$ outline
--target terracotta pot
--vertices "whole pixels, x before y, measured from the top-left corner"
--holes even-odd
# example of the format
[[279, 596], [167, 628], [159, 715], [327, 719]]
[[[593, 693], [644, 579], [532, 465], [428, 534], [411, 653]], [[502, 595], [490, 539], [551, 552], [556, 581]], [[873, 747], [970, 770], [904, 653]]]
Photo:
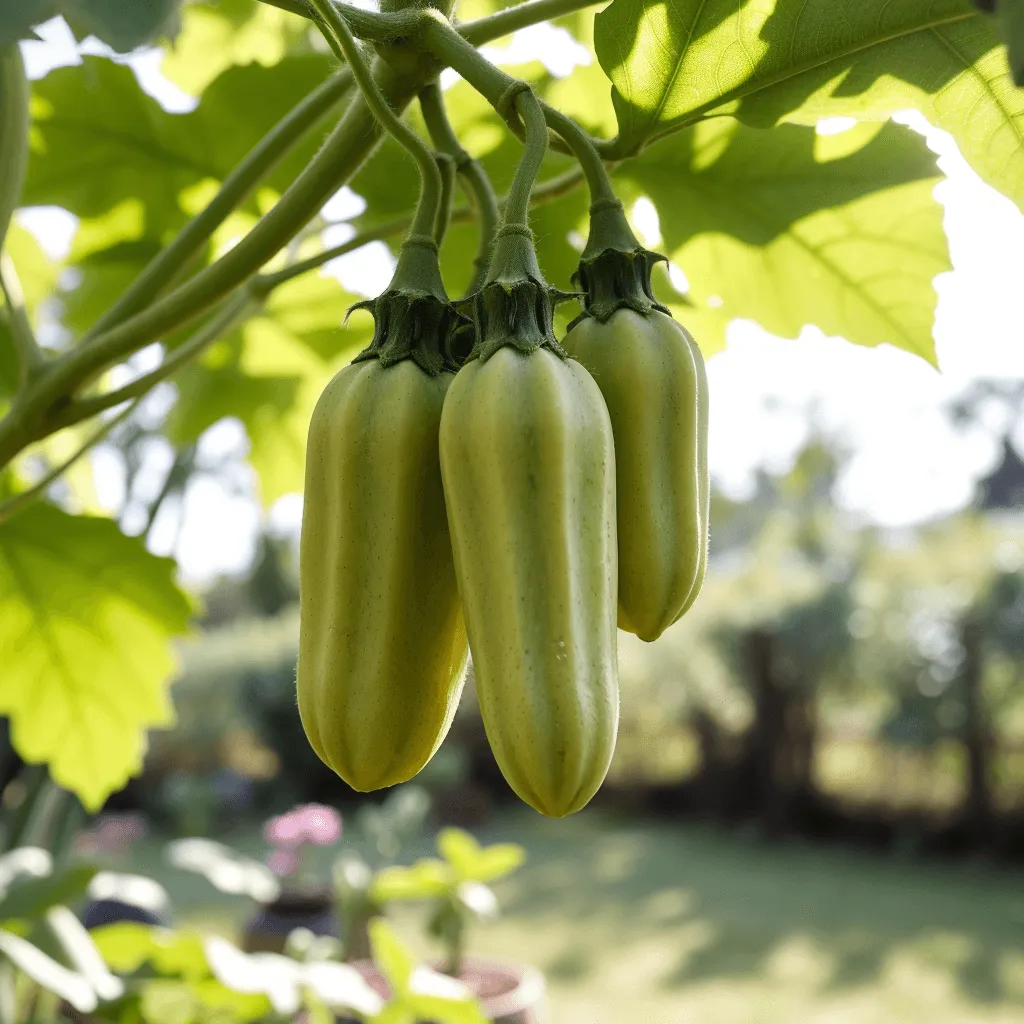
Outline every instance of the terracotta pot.
[[305, 928], [318, 936], [339, 937], [339, 928], [334, 906], [333, 895], [329, 889], [319, 890], [285, 890], [273, 902], [262, 906], [244, 928], [242, 946], [246, 952], [284, 952], [287, 936], [296, 928]]
[[[459, 979], [480, 1001], [487, 1019], [497, 1024], [547, 1024], [544, 977], [533, 967], [509, 961], [501, 961], [488, 958], [466, 957]], [[371, 961], [357, 961], [352, 964], [361, 972], [373, 989], [386, 999], [389, 994], [386, 982]], [[432, 968], [439, 971], [441, 964], [435, 963]], [[356, 1024], [346, 1019], [339, 1024]]]

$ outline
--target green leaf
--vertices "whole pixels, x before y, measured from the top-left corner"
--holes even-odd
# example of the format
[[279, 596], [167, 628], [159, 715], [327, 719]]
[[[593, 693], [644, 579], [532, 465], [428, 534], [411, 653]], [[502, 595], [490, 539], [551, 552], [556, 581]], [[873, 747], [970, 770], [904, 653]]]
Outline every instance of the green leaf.
[[241, 65], [256, 62], [268, 67], [278, 64], [288, 53], [300, 48], [309, 36], [311, 27], [306, 20], [269, 5], [248, 0], [220, 0], [216, 5], [195, 3], [187, 5], [182, 12], [182, 26], [160, 68], [164, 75], [188, 92], [198, 96], [218, 74], [232, 64]]
[[408, 989], [409, 982], [415, 968], [415, 961], [390, 924], [382, 918], [378, 917], [370, 921], [368, 926], [374, 962], [386, 978], [392, 991], [401, 999]]
[[102, 926], [92, 930], [92, 938], [108, 966], [116, 972], [126, 974], [132, 973], [149, 960], [152, 954], [157, 929], [152, 926], [134, 922], [119, 922], [114, 924]]
[[1008, 52], [1008, 59], [1015, 83], [1019, 86], [1024, 86], [1024, 5], [1018, 0], [1001, 0], [998, 7], [1001, 34]]
[[[330, 65], [323, 55], [290, 57], [271, 70], [258, 65], [230, 68], [208, 87], [198, 108], [187, 114], [170, 114], [142, 90], [130, 68], [99, 57], [86, 56], [80, 66], [60, 68], [34, 84], [32, 147], [23, 205], [61, 205], [82, 218], [98, 217], [133, 198], [140, 203], [144, 221], [133, 237], [163, 239], [187, 219], [183, 194], [203, 182], [220, 182], [275, 123], [327, 75]], [[286, 157], [268, 180], [268, 186], [280, 191], [308, 161], [319, 144], [316, 134]]]
[[448, 827], [441, 830], [437, 838], [437, 846], [439, 851], [460, 878], [465, 879], [475, 877], [473, 873], [482, 853], [482, 847], [471, 834], [459, 828]]
[[372, 900], [377, 903], [385, 903], [402, 900], [420, 900], [433, 898], [445, 894], [452, 887], [452, 880], [445, 864], [435, 859], [422, 859], [411, 867], [392, 866], [383, 869], [374, 876], [370, 891]]
[[[763, 132], [722, 117], [660, 142], [618, 169], [623, 186], [648, 195], [658, 208], [666, 250], [687, 275], [697, 309], [718, 305], [719, 330], [727, 318], [751, 318], [775, 334], [795, 337], [807, 323], [865, 346], [887, 342], [935, 361], [931, 331], [936, 303], [933, 278], [950, 267], [940, 208], [931, 194], [938, 177], [934, 157], [919, 136], [896, 124], [863, 125], [837, 136], [816, 136], [811, 128], [787, 125]], [[713, 351], [722, 340], [716, 336], [708, 340]]]
[[59, 874], [38, 878], [29, 878], [14, 885], [0, 900], [0, 923], [15, 919], [31, 920], [38, 918], [53, 906], [74, 902], [84, 894], [97, 871], [96, 867], [89, 865], [77, 865]]
[[144, 981], [141, 988], [141, 1008], [142, 1018], [149, 1024], [189, 1024], [198, 1017], [195, 997], [187, 983], [175, 980], [152, 979]]
[[525, 860], [525, 850], [516, 844], [497, 844], [484, 848], [468, 833], [460, 829], [448, 827], [440, 832], [437, 841], [439, 850], [452, 867], [459, 879], [480, 882], [489, 882], [505, 875], [522, 865]]
[[433, 995], [409, 994], [403, 1003], [410, 1009], [417, 1019], [428, 1020], [436, 1024], [487, 1024], [488, 1020], [475, 1000], [468, 994], [462, 999], [441, 997]]
[[32, 28], [57, 15], [64, 15], [80, 39], [92, 33], [116, 51], [127, 52], [140, 46], [172, 28], [180, 0], [3, 0], [3, 7], [0, 11], [0, 45], [19, 39], [33, 37]]
[[913, 106], [955, 138], [963, 154], [982, 178], [1024, 207], [1024, 92], [1014, 89], [1005, 53], [990, 22], [965, 0], [868, 0], [844, 5], [840, 18], [833, 0], [778, 0], [774, 5], [755, 0], [739, 5], [733, 0], [682, 0], [669, 6], [649, 0], [616, 0], [596, 18], [596, 49], [602, 66], [612, 80], [623, 151], [630, 151], [650, 140], [706, 117], [730, 114], [753, 126], [767, 127], [786, 121], [811, 125], [828, 116], [850, 115], [862, 119], [882, 119], [897, 110]]
[[48, 504], [37, 503], [0, 526], [0, 648], [6, 656], [0, 684], [0, 712], [10, 716], [14, 748], [28, 762], [48, 761], [53, 780], [74, 792], [92, 811], [141, 768], [147, 728], [169, 725], [174, 719], [167, 686], [175, 665], [167, 641], [186, 630], [191, 603], [174, 582], [174, 561], [149, 554], [139, 539], [127, 538], [109, 520], [69, 515]]

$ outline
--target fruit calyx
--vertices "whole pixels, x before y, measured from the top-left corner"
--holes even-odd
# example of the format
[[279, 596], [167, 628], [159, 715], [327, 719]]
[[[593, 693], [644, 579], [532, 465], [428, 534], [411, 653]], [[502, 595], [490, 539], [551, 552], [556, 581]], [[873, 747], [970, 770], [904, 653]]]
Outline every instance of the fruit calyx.
[[510, 346], [526, 354], [544, 347], [565, 360], [568, 356], [554, 337], [553, 312], [555, 303], [579, 296], [573, 292], [565, 292], [547, 285], [539, 268], [530, 230], [521, 225], [505, 225], [498, 233], [487, 281], [472, 298], [478, 339], [468, 358], [486, 360], [502, 347]]
[[431, 237], [412, 235], [404, 243], [393, 278], [386, 290], [375, 298], [354, 304], [349, 310], [368, 309], [374, 317], [374, 334], [369, 346], [355, 358], [354, 362], [377, 359], [385, 368], [410, 358], [428, 375], [435, 376], [442, 372], [454, 372], [459, 368], [452, 344], [456, 332], [469, 321], [457, 311], [447, 296], [440, 274], [437, 245]]
[[653, 265], [668, 260], [665, 256], [647, 249], [638, 241], [628, 223], [621, 202], [603, 198], [593, 204], [590, 211], [590, 234], [573, 281], [581, 287], [583, 312], [570, 324], [570, 328], [583, 319], [591, 317], [605, 323], [618, 309], [629, 309], [648, 317], [654, 309], [669, 315], [669, 310], [654, 298], [651, 279]]

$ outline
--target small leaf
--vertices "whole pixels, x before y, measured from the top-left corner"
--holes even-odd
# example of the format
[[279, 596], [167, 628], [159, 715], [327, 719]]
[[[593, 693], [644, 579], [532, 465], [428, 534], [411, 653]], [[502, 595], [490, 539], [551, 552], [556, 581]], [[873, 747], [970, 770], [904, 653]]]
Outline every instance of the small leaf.
[[457, 876], [461, 879], [476, 877], [473, 873], [479, 861], [482, 849], [480, 845], [472, 835], [461, 829], [450, 827], [442, 829], [437, 838], [438, 849], [454, 870]]
[[508, 874], [520, 867], [526, 861], [526, 854], [523, 848], [515, 844], [496, 844], [486, 847], [481, 851], [472, 879], [482, 883], [491, 882]]
[[197, 1013], [196, 1001], [187, 983], [179, 980], [152, 979], [144, 982], [142, 986], [140, 1007], [143, 1019], [149, 1024], [189, 1024], [196, 1019]]
[[368, 925], [374, 961], [387, 980], [391, 989], [400, 1000], [407, 991], [416, 963], [389, 923], [379, 917], [372, 920]]
[[94, 928], [91, 933], [93, 940], [105, 962], [115, 971], [124, 974], [131, 974], [151, 959], [156, 935], [160, 930], [152, 926], [134, 922], [119, 922]]
[[449, 871], [444, 863], [435, 859], [422, 859], [410, 868], [394, 866], [381, 870], [374, 878], [370, 890], [372, 901], [382, 903], [404, 900], [418, 900], [427, 899], [444, 894], [451, 886], [452, 882]]

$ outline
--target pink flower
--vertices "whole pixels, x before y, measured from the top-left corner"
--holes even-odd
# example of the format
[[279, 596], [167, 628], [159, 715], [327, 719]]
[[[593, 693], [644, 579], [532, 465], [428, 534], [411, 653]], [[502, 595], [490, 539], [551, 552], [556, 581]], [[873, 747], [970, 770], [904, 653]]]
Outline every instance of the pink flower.
[[268, 865], [273, 872], [280, 877], [291, 876], [298, 870], [300, 860], [297, 850], [280, 848], [273, 851], [268, 858]]
[[295, 813], [301, 815], [301, 823], [305, 840], [313, 844], [323, 846], [330, 845], [338, 841], [342, 833], [342, 820], [337, 811], [328, 806], [316, 804], [310, 804], [296, 809]]
[[291, 847], [301, 845], [305, 840], [303, 824], [301, 817], [297, 811], [293, 811], [270, 819], [265, 823], [264, 834], [266, 841], [272, 845], [282, 847]]

